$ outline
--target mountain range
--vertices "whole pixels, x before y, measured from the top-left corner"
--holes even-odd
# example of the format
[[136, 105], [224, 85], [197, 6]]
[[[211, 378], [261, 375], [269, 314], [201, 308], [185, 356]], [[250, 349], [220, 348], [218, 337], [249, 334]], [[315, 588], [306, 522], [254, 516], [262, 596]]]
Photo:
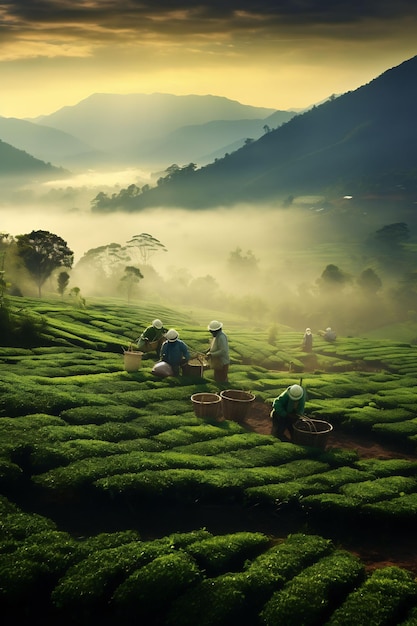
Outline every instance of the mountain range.
[[24, 177], [40, 177], [52, 179], [69, 174], [65, 169], [52, 166], [52, 165], [34, 157], [26, 152], [18, 149], [0, 139], [0, 175], [5, 176], [9, 179]]
[[357, 89], [327, 100], [301, 113], [249, 106], [218, 96], [175, 96], [168, 94], [94, 94], [77, 104], [31, 120], [0, 118], [1, 159], [0, 172], [9, 177], [19, 174], [38, 176], [41, 171], [54, 175], [61, 170], [55, 166], [71, 168], [73, 172], [110, 167], [152, 167], [163, 172], [155, 187], [135, 188], [127, 206], [115, 199], [111, 208], [134, 210], [155, 206], [180, 206], [197, 208], [246, 202], [259, 202], [280, 200], [301, 194], [322, 193], [330, 188], [341, 194], [377, 189], [392, 193], [405, 188], [417, 193], [417, 126], [415, 122], [417, 103], [417, 56], [389, 70]]
[[65, 107], [49, 115], [23, 120], [15, 118], [0, 117], [0, 137], [3, 141], [40, 159], [79, 172], [89, 168], [93, 169], [107, 167], [135, 167], [165, 169], [174, 162], [182, 164], [192, 161], [202, 165], [243, 145], [247, 138], [258, 138], [269, 128], [287, 122], [296, 113], [246, 105], [225, 98], [214, 96], [176, 96], [169, 94], [94, 94], [75, 105]]
[[332, 188], [341, 194], [370, 190], [378, 190], [384, 193], [397, 193], [406, 186], [417, 197], [417, 125], [414, 117], [417, 106], [417, 56], [396, 67], [392, 68], [362, 87], [337, 97], [294, 117], [290, 121], [218, 160], [198, 169], [181, 169], [160, 180], [158, 185], [138, 195], [128, 208], [132, 210], [153, 206], [180, 206], [197, 208], [246, 202], [264, 202], [304, 194], [321, 193]]

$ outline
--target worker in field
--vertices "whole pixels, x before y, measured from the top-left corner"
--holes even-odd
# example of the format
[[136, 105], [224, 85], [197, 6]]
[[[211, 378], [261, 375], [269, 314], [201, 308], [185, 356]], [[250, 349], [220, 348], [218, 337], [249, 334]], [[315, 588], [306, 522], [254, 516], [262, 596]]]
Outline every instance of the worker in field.
[[312, 332], [310, 328], [306, 328], [305, 332], [303, 336], [302, 345], [302, 350], [306, 352], [310, 352], [312, 351], [313, 343], [313, 337]]
[[319, 331], [319, 335], [321, 335], [325, 341], [331, 342], [335, 341], [337, 336], [335, 331], [330, 327], [327, 327], [325, 331]]
[[228, 340], [226, 335], [223, 330], [223, 324], [217, 320], [212, 320], [208, 325], [208, 329], [212, 337], [209, 350], [206, 353], [210, 361], [210, 364], [214, 373], [214, 379], [217, 383], [224, 384], [228, 384], [228, 374], [230, 361]]
[[288, 387], [273, 401], [272, 410], [270, 414], [272, 421], [272, 429], [271, 434], [283, 441], [288, 442], [292, 441], [294, 430], [293, 426], [300, 416], [304, 415], [306, 396], [305, 389], [299, 384], [293, 384]]
[[161, 346], [165, 338], [165, 334], [168, 330], [163, 327], [163, 322], [159, 319], [154, 319], [151, 324], [142, 333], [137, 341], [137, 346], [139, 351], [145, 352], [149, 352], [155, 350], [159, 358]]
[[161, 347], [160, 361], [170, 364], [173, 372], [173, 375], [178, 376], [180, 372], [180, 367], [188, 362], [190, 358], [190, 355], [188, 347], [185, 342], [179, 339], [179, 333], [173, 328], [167, 331], [165, 335], [166, 339]]

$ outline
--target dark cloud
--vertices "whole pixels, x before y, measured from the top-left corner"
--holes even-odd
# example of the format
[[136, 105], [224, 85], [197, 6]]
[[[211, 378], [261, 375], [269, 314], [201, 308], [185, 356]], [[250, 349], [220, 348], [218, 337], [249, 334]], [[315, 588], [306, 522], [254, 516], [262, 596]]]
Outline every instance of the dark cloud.
[[0, 1], [0, 27], [16, 30], [51, 24], [69, 27], [77, 25], [96, 25], [110, 29], [129, 28], [159, 32], [168, 29], [188, 31], [214, 31], [246, 28], [253, 31], [266, 25], [278, 27], [307, 25], [311, 27], [327, 24], [349, 24], [366, 20], [390, 20], [407, 17], [417, 18], [417, 3], [413, 0], [279, 0], [272, 1], [260, 0], [213, 0], [202, 2], [191, 0], [121, 0], [117, 1], [111, 0], [86, 1], [80, 0], [14, 0], [10, 2]]

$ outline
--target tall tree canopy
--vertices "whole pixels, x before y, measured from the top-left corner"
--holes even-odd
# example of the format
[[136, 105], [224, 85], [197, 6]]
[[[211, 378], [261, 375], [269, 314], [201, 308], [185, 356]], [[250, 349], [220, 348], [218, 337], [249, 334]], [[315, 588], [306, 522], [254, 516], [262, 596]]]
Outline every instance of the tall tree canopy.
[[127, 243], [126, 248], [131, 256], [135, 258], [135, 252], [138, 252], [143, 263], [147, 265], [149, 260], [156, 252], [167, 251], [166, 247], [157, 239], [148, 233], [142, 233], [134, 236]]
[[34, 280], [38, 287], [39, 297], [41, 297], [41, 290], [43, 285], [55, 269], [59, 267], [71, 268], [74, 260], [74, 253], [68, 248], [67, 244], [62, 238], [55, 234], [43, 230], [39, 230], [26, 234], [16, 236], [18, 254], [30, 274]]

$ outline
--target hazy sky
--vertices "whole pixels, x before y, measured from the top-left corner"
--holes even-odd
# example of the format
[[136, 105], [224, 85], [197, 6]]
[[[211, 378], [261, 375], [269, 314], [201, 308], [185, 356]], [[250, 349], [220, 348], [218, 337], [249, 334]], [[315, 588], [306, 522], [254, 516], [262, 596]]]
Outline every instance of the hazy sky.
[[413, 0], [197, 0], [0, 0], [0, 115], [8, 117], [31, 117], [52, 112], [66, 105], [75, 104], [95, 92], [134, 93], [210, 94], [228, 97], [242, 103], [279, 109], [301, 108], [363, 85], [386, 70], [417, 54], [417, 1]]

